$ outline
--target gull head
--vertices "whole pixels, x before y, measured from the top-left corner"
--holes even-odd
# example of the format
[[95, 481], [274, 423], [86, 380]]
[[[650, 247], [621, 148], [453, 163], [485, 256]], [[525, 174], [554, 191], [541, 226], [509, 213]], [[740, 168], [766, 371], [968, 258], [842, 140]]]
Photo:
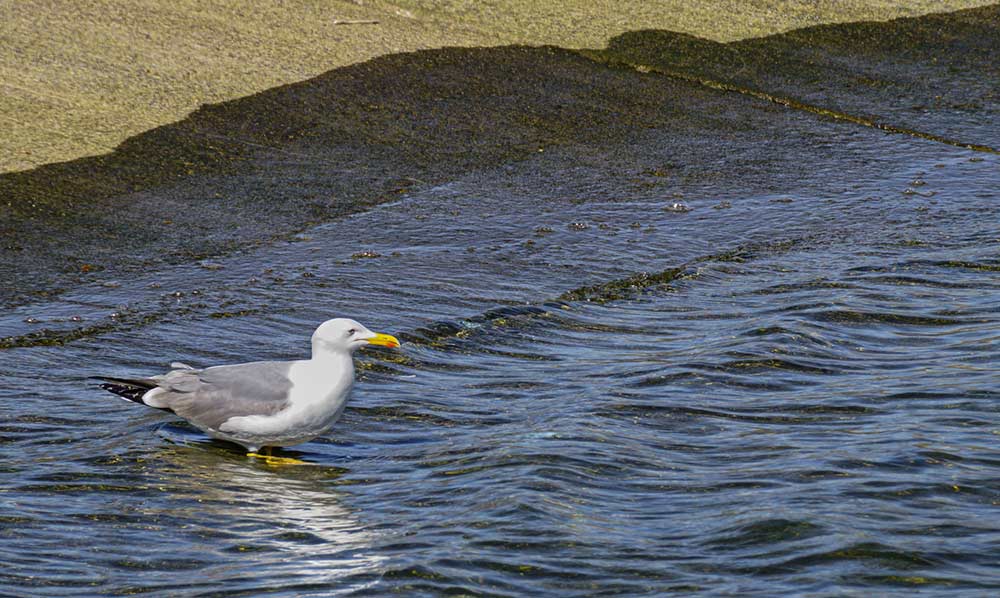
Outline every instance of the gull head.
[[373, 332], [356, 321], [345, 318], [337, 318], [326, 321], [317, 328], [312, 337], [313, 353], [344, 353], [348, 354], [365, 345], [374, 345], [395, 348], [400, 346], [399, 342], [394, 336]]

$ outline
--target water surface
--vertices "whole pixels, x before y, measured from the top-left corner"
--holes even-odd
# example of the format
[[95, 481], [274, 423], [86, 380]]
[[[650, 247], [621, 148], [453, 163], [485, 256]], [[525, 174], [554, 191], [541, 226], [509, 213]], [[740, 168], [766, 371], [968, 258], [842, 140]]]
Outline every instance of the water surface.
[[[766, 194], [667, 180], [639, 166], [625, 172], [598, 163], [568, 169], [553, 155], [461, 179], [307, 232], [293, 242], [99, 284], [19, 307], [0, 318], [1, 351], [0, 474], [0, 588], [17, 596], [154, 595], [660, 596], [988, 595], [999, 590], [997, 371], [1000, 314], [999, 162], [996, 157], [904, 137], [846, 132], [855, 161], [817, 160], [811, 176]], [[404, 340], [401, 352], [369, 351], [359, 357], [359, 383], [344, 419], [328, 435], [285, 452], [309, 465], [270, 467], [171, 418], [116, 400], [84, 378], [96, 374], [156, 373], [173, 359], [199, 365], [302, 356], [316, 323], [343, 314]]]

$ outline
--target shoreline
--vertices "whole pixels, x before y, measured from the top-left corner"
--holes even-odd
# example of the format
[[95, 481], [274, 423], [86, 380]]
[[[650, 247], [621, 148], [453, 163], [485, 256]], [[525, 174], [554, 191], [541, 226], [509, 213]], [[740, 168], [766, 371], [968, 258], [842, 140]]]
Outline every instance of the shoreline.
[[[768, 144], [798, 144], [805, 151], [822, 151], [822, 129], [842, 125], [835, 112], [858, 117], [850, 126], [913, 131], [991, 148], [1000, 146], [992, 115], [999, 109], [988, 83], [1000, 76], [990, 51], [1000, 46], [1000, 5], [889, 22], [817, 26], [768, 37], [724, 44], [669, 31], [628, 32], [612, 39], [605, 50], [574, 50], [551, 47], [449, 48], [383, 56], [242, 98], [202, 107], [182, 120], [133, 136], [111, 153], [41, 166], [28, 171], [0, 174], [1, 277], [10, 281], [0, 299], [6, 305], [22, 304], [88, 282], [113, 279], [166, 264], [201, 260], [286, 238], [304, 230], [476, 170], [520, 162], [540, 152], [557, 148], [583, 160], [600, 160], [633, 142], [638, 132], [655, 127], [687, 149], [661, 169], [695, 183], [716, 176], [720, 188], [750, 176], [734, 153], [734, 166], [715, 174], [702, 146], [712, 144], [714, 152], [748, 152], [747, 140], [760, 144], [763, 154], [752, 156], [758, 175], [776, 177], [790, 165], [769, 155]], [[816, 123], [812, 141], [782, 126], [789, 115], [806, 115]], [[786, 98], [822, 108], [811, 113], [772, 98]]]

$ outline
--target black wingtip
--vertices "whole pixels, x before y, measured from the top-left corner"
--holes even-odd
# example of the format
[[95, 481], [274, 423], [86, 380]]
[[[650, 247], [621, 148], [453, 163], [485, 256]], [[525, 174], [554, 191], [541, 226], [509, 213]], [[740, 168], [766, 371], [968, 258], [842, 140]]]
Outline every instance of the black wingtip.
[[142, 398], [149, 389], [128, 385], [111, 382], [103, 382], [99, 387], [116, 395], [124, 399], [137, 403], [144, 404]]
[[99, 387], [128, 400], [138, 403], [142, 403], [142, 396], [157, 385], [153, 380], [121, 378], [108, 376], [91, 377], [102, 382]]

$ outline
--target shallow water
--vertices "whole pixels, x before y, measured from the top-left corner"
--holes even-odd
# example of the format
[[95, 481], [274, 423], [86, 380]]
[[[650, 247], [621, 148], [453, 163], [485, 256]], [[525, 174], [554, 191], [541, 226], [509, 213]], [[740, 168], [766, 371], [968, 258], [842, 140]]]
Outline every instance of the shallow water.
[[[798, 183], [764, 195], [663, 182], [639, 168], [619, 177], [599, 163], [564, 171], [556, 156], [472, 176], [307, 232], [293, 242], [86, 288], [19, 308], [0, 319], [1, 440], [6, 458], [0, 466], [0, 587], [10, 595], [491, 595], [940, 595], [983, 596], [999, 589], [997, 370], [1000, 329], [1000, 162], [996, 157], [896, 136], [862, 133], [851, 164], [830, 161]], [[316, 322], [346, 314], [405, 341], [400, 352], [371, 351], [359, 356], [359, 383], [345, 417], [328, 435], [283, 453], [304, 459], [306, 466], [269, 467], [168, 417], [119, 401], [84, 379], [93, 374], [156, 373], [174, 359], [198, 365], [301, 356]]]

